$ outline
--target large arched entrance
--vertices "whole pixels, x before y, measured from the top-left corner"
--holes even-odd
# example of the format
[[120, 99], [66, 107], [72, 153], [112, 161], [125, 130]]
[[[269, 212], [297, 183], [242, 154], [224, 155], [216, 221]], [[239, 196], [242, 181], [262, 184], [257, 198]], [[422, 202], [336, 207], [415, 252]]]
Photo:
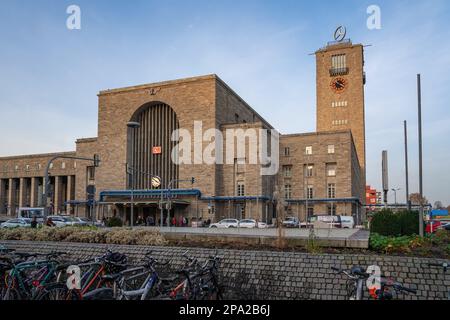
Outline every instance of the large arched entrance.
[[[137, 128], [128, 128], [128, 135], [127, 159], [128, 169], [128, 179], [127, 184], [129, 188], [136, 189], [152, 189], [151, 180], [151, 175], [155, 175], [161, 178], [162, 187], [166, 188], [172, 180], [174, 181], [170, 187], [177, 188], [179, 184], [174, 180], [178, 179], [179, 168], [172, 160], [171, 154], [177, 143], [176, 141], [171, 141], [171, 137], [174, 130], [178, 129], [179, 125], [176, 114], [170, 106], [161, 102], [152, 102], [144, 105], [137, 110], [130, 120], [141, 125]], [[133, 180], [133, 171], [134, 173], [134, 183]]]

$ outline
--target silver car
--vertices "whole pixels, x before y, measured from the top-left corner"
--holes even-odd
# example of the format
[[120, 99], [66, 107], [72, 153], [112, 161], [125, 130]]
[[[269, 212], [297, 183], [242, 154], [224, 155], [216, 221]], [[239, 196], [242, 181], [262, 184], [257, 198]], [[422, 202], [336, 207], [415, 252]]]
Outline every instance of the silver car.
[[11, 219], [5, 222], [0, 224], [0, 227], [3, 228], [14, 228], [23, 227], [27, 228], [31, 227], [31, 219], [27, 218], [18, 218], [14, 219]]
[[210, 228], [238, 228], [239, 224], [239, 220], [235, 219], [224, 219], [216, 223], [212, 224], [211, 223]]

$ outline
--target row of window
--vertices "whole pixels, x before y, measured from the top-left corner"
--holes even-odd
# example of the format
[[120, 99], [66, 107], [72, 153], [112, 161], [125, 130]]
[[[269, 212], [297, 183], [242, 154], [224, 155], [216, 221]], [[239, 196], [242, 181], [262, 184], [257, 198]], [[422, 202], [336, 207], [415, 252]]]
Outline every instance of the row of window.
[[[336, 197], [336, 184], [334, 183], [328, 183], [327, 186], [327, 197], [330, 199], [335, 199]], [[292, 185], [290, 184], [285, 184], [284, 187], [284, 197], [287, 199], [292, 199]], [[314, 190], [314, 186], [309, 184], [306, 188], [306, 198], [309, 199], [314, 199], [314, 194], [315, 196]]]
[[[329, 177], [334, 177], [336, 176], [336, 172], [337, 164], [335, 163], [326, 163], [325, 168], [326, 166], [326, 175]], [[313, 177], [314, 175], [314, 164], [307, 164], [305, 165], [304, 166], [304, 176], [307, 177]], [[284, 178], [288, 178], [292, 177], [293, 171], [293, 166], [291, 165], [285, 165], [282, 167], [283, 173]]]
[[[40, 170], [43, 168], [42, 164], [31, 165], [27, 164], [28, 165], [25, 165], [23, 169], [26, 171], [35, 170]], [[3, 170], [4, 173], [9, 172], [9, 167], [8, 165], [4, 165]], [[13, 170], [14, 171], [18, 171], [21, 169], [19, 165], [14, 165]], [[66, 169], [66, 163], [62, 161], [60, 169]], [[52, 169], [54, 168], [54, 164], [52, 163], [51, 163], [49, 168]], [[76, 162], [73, 163], [73, 168], [76, 168]]]
[[348, 124], [348, 120], [346, 119], [342, 119], [344, 120], [334, 120], [332, 121], [332, 125], [346, 125]]
[[[311, 146], [306, 146], [305, 149], [305, 155], [312, 155], [313, 153], [313, 147]], [[328, 145], [327, 148], [327, 153], [330, 154], [334, 154], [335, 152], [335, 145]], [[284, 156], [290, 156], [291, 154], [291, 152], [290, 147], [285, 147], [284, 150]]]
[[348, 106], [348, 102], [346, 101], [335, 101], [333, 102], [332, 102], [331, 106], [332, 108], [339, 107], [346, 107]]

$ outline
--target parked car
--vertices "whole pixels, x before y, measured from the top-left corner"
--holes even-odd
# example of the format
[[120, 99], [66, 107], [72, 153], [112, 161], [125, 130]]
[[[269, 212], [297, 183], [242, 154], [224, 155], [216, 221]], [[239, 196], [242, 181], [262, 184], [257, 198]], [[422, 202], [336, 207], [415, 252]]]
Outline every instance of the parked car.
[[341, 227], [342, 228], [347, 228], [351, 229], [355, 228], [355, 222], [353, 216], [344, 216], [342, 215], [338, 217], [340, 217]]
[[437, 230], [442, 228], [442, 222], [437, 220], [430, 220], [426, 225], [425, 232], [428, 233], [433, 233], [437, 231]]
[[24, 227], [26, 228], [31, 227], [31, 219], [25, 218], [14, 218], [16, 219], [11, 219], [5, 222], [0, 224], [0, 227], [3, 228], [13, 228]]
[[210, 225], [210, 228], [237, 228], [239, 225], [239, 220], [235, 219], [224, 219], [216, 223], [214, 223]]
[[268, 226], [266, 223], [262, 222], [257, 222], [256, 220], [252, 219], [243, 219], [239, 221], [239, 227], [242, 228], [268, 228]]
[[289, 228], [298, 228], [299, 226], [299, 219], [296, 217], [287, 217], [282, 223], [283, 226]]
[[51, 215], [53, 216], [48, 216], [47, 219], [49, 219], [50, 218], [55, 225], [57, 227], [72, 226], [76, 224], [76, 222], [69, 216]]

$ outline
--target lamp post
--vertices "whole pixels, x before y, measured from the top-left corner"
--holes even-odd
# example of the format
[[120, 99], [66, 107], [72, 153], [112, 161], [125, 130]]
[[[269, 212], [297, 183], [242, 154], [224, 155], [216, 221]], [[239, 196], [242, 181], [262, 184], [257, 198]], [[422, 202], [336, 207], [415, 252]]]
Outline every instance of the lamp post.
[[132, 134], [131, 149], [131, 199], [130, 226], [133, 227], [134, 211], [134, 175], [135, 171], [134, 162], [134, 152], [135, 154], [134, 146], [135, 130], [139, 128], [141, 123], [137, 122], [131, 121], [127, 123], [127, 127], [131, 129]]
[[392, 189], [392, 190], [394, 193], [395, 205], [397, 205], [397, 199], [396, 192], [402, 189], [398, 188], [396, 189]]

